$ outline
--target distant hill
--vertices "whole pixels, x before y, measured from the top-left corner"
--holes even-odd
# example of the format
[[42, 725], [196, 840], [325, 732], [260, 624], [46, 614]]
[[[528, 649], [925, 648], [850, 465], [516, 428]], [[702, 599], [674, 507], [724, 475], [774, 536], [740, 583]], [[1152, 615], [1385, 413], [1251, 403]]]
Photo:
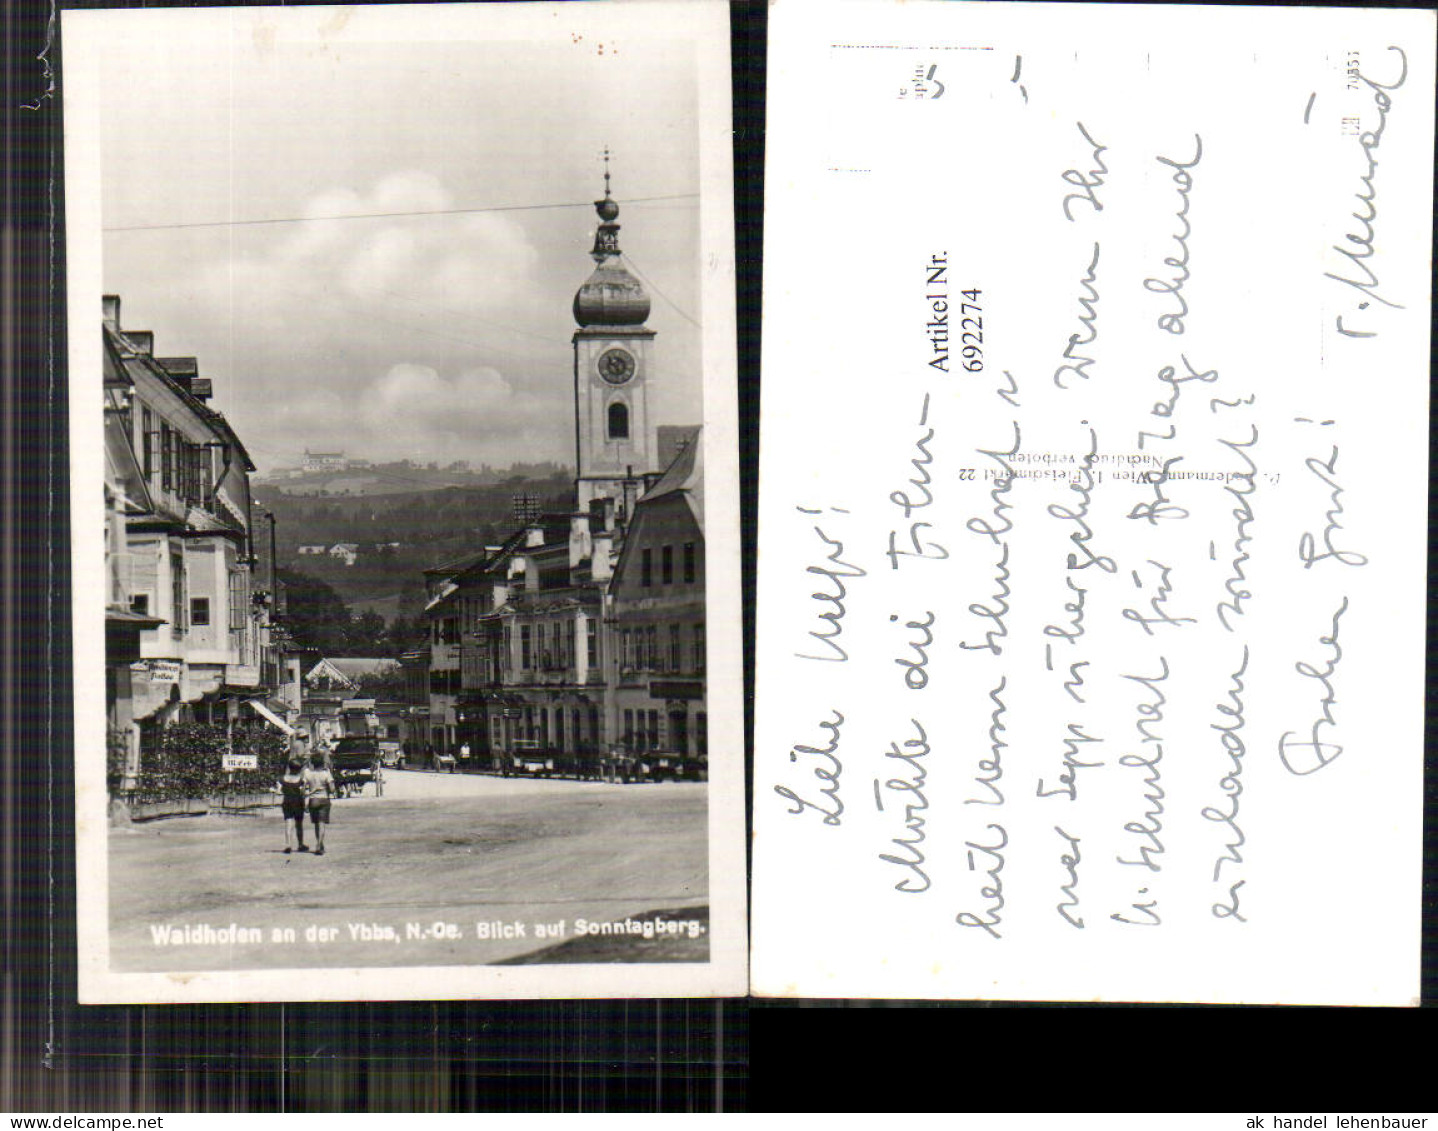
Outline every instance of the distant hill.
[[[396, 614], [411, 616], [423, 605], [423, 569], [501, 541], [515, 529], [514, 496], [521, 493], [533, 497], [542, 511], [569, 511], [574, 505], [573, 481], [565, 472], [544, 479], [513, 478], [499, 484], [345, 496], [302, 496], [283, 493], [270, 484], [256, 487], [256, 509], [273, 512], [278, 565], [322, 579], [335, 589], [354, 613], [371, 609], [391, 621]], [[339, 543], [355, 544], [358, 552], [353, 566], [327, 554], [299, 554], [300, 546], [333, 546]], [[262, 541], [256, 550], [267, 565], [269, 546]], [[255, 523], [262, 539], [268, 539], [267, 523]]]
[[495, 469], [486, 465], [475, 470], [464, 464], [437, 465], [415, 465], [410, 460], [338, 470], [305, 472], [281, 471], [257, 476], [255, 482], [274, 494], [321, 497], [410, 494], [456, 487], [476, 487], [497, 486], [516, 481], [546, 480], [572, 476], [570, 469], [549, 461], [532, 464], [521, 463], [506, 469]]

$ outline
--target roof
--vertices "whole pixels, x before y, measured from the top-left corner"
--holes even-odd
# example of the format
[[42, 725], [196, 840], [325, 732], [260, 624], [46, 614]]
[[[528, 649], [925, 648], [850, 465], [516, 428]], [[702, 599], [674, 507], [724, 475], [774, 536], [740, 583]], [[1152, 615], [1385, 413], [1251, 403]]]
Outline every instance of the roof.
[[144, 628], [152, 628], [168, 623], [166, 620], [127, 610], [111, 608], [106, 610], [106, 622], [111, 623], [124, 623], [131, 624]]
[[703, 485], [702, 428], [696, 432], [694, 439], [678, 455], [655, 484], [638, 502], [638, 507], [671, 495], [682, 494], [687, 501], [701, 530], [704, 528], [703, 501]]
[[[507, 561], [518, 551], [525, 549], [528, 526], [521, 526], [508, 536], [497, 549], [487, 549], [465, 555], [422, 571], [425, 575], [450, 579], [456, 579], [478, 568], [483, 571]], [[568, 516], [546, 512], [537, 521], [551, 534], [562, 528], [564, 532], [563, 545], [568, 546]]]
[[424, 612], [430, 612], [442, 604], [458, 590], [458, 584], [451, 579], [445, 579], [435, 593], [426, 603]]
[[128, 434], [118, 413], [106, 411], [104, 428], [106, 483], [115, 490], [122, 506], [127, 514], [147, 513], [153, 509], [153, 502]]
[[152, 355], [153, 335], [147, 331], [125, 331], [104, 323], [102, 330], [105, 345], [115, 369], [132, 385], [140, 374], [158, 381], [180, 398], [198, 417], [218, 431], [238, 452], [247, 470], [254, 472], [256, 468], [244, 445], [222, 414], [207, 405], [192, 393], [187, 381], [175, 377], [166, 366], [165, 361], [186, 361], [191, 359], [157, 359]]
[[346, 676], [352, 679], [365, 675], [379, 674], [400, 668], [399, 660], [392, 658], [337, 658], [327, 657], [325, 661]]
[[351, 657], [331, 658], [322, 658], [303, 674], [306, 683], [319, 676], [340, 680], [351, 687], [358, 687], [358, 681], [366, 676], [383, 674], [400, 669], [400, 662], [392, 658], [355, 658]]
[[239, 535], [244, 533], [243, 527], [227, 521], [220, 515], [212, 513], [192, 504], [188, 508], [185, 520], [187, 531], [199, 534], [222, 533]]
[[436, 575], [453, 576], [483, 562], [489, 556], [488, 551], [482, 550], [427, 568], [421, 572], [426, 575]]

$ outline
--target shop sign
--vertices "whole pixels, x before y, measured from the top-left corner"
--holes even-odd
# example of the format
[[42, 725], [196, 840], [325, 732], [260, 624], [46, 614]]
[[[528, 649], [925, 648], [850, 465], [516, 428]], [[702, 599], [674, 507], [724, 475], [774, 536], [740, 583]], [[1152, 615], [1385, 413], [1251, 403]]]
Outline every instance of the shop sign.
[[704, 698], [704, 685], [702, 681], [671, 680], [652, 680], [649, 687], [650, 697], [654, 699], [668, 699], [697, 700]]
[[181, 661], [156, 659], [140, 661], [131, 665], [132, 672], [136, 674], [148, 674], [150, 681], [154, 683], [179, 683], [182, 666]]

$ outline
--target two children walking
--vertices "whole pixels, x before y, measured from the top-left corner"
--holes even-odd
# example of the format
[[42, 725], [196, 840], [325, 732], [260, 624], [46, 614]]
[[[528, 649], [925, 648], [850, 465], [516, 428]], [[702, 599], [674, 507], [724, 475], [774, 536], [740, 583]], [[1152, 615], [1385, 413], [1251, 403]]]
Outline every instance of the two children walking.
[[299, 751], [293, 752], [276, 791], [281, 794], [283, 820], [285, 831], [285, 854], [291, 853], [291, 821], [300, 852], [308, 851], [304, 838], [306, 810], [310, 816], [316, 841], [315, 855], [324, 855], [325, 830], [330, 822], [331, 800], [336, 791], [333, 775], [325, 765], [323, 752], [317, 751], [312, 755], [308, 767], [304, 764], [302, 746]]

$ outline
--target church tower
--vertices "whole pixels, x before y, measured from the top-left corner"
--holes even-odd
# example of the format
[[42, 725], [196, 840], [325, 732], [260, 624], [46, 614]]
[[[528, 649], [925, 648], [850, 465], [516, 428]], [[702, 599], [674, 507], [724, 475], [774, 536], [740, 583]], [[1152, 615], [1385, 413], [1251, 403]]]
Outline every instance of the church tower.
[[626, 269], [618, 243], [619, 208], [610, 194], [607, 150], [605, 151], [605, 197], [594, 205], [600, 220], [591, 255], [598, 266], [574, 297], [573, 311], [578, 327], [573, 336], [576, 422], [577, 509], [586, 511], [591, 500], [607, 497], [622, 505], [626, 483], [656, 470], [656, 432], [648, 404], [648, 388], [652, 378], [652, 344], [656, 333], [645, 326], [651, 303], [639, 281]]

